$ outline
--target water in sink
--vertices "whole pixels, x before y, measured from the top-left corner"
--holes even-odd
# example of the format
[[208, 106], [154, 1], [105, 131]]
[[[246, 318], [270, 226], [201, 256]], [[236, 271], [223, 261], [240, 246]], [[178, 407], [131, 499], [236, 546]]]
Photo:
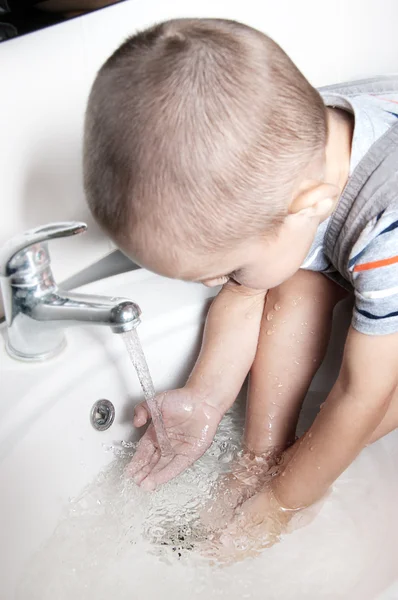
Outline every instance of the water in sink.
[[140, 340], [136, 328], [122, 334], [130, 359], [136, 370], [144, 395], [148, 407], [152, 418], [152, 422], [155, 430], [160, 451], [163, 456], [167, 456], [174, 453], [164, 427], [162, 416], [155, 397], [155, 390], [150, 372], [148, 367]]
[[[17, 594], [17, 600], [109, 600], [158, 599], [163, 598], [205, 600], [216, 598], [232, 600], [320, 600], [325, 599], [374, 600], [379, 592], [393, 580], [396, 571], [394, 547], [397, 541], [393, 476], [396, 470], [380, 444], [365, 450], [340, 479], [311, 524], [288, 535], [280, 542], [257, 557], [227, 567], [208, 563], [198, 552], [203, 533], [198, 516], [202, 506], [212, 494], [219, 474], [227, 470], [239, 449], [243, 423], [242, 405], [237, 404], [223, 420], [214, 443], [204, 457], [180, 477], [152, 493], [145, 493], [123, 475], [131, 450], [128, 443], [117, 448], [117, 458], [79, 497], [71, 501], [69, 508], [53, 535], [32, 560], [25, 573]], [[314, 393], [310, 399], [310, 406], [319, 405], [324, 396]], [[302, 429], [311, 416], [304, 411]]]

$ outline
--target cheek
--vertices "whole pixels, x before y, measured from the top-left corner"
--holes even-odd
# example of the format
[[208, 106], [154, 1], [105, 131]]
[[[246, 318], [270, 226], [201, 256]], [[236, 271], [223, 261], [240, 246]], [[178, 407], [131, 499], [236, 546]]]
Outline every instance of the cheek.
[[261, 263], [258, 264], [244, 275], [239, 281], [243, 285], [255, 289], [271, 289], [276, 287], [281, 284], [295, 274], [301, 265], [301, 258], [294, 254], [289, 253], [289, 255], [278, 255], [273, 257], [269, 257]]
[[264, 267], [257, 268], [256, 269], [246, 270], [244, 274], [237, 279], [238, 283], [248, 288], [262, 290], [266, 290], [270, 288], [269, 282], [273, 279], [273, 275], [270, 270]]

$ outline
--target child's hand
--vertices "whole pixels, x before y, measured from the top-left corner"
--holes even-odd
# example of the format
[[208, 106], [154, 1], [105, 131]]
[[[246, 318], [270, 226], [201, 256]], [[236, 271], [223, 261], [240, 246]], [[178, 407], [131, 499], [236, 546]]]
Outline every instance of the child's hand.
[[[163, 393], [158, 396], [157, 400], [163, 419], [165, 429], [174, 452], [172, 455], [161, 457], [152, 423], [139, 443], [138, 448], [126, 472], [133, 476], [134, 481], [144, 489], [151, 490], [177, 476], [205, 453], [211, 444], [223, 414], [215, 408], [196, 396], [188, 387]], [[134, 424], [137, 428], [145, 425], [150, 417], [146, 404], [142, 403], [135, 408]]]
[[236, 509], [231, 523], [219, 534], [218, 540], [211, 548], [211, 556], [221, 562], [228, 563], [254, 556], [260, 553], [263, 549], [271, 546], [278, 542], [282, 533], [287, 530], [288, 523], [296, 511], [285, 511], [279, 504], [269, 488], [265, 488], [244, 502]]
[[238, 458], [233, 466], [232, 471], [222, 476], [217, 485], [217, 489], [216, 496], [206, 506], [201, 515], [201, 519], [206, 526], [215, 531], [220, 530], [227, 526], [233, 519], [236, 509], [251, 497], [257, 493], [272, 476], [272, 468], [276, 462], [275, 456], [271, 453], [261, 456], [257, 456], [246, 451], [242, 456]]

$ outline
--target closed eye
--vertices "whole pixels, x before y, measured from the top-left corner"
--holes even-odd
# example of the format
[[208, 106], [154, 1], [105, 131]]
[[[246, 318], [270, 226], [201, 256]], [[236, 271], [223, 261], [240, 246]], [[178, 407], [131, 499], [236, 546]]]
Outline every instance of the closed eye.
[[208, 279], [201, 282], [208, 287], [213, 287], [222, 286], [229, 282], [237, 285], [241, 285], [238, 279], [241, 275], [242, 269], [240, 269], [232, 272], [228, 275], [216, 277], [211, 279]]
[[204, 281], [203, 280], [203, 284], [207, 287], [215, 287], [224, 285], [229, 281], [229, 277], [227, 276], [223, 276], [221, 277], [220, 277]]

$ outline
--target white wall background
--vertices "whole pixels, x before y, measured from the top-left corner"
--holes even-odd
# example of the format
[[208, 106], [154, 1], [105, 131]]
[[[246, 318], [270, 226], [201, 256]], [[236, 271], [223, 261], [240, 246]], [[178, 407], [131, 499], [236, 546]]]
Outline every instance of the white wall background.
[[89, 233], [81, 237], [53, 243], [53, 264], [59, 281], [98, 260], [112, 249], [110, 242], [102, 236], [88, 214], [83, 197], [81, 169], [81, 146], [84, 111], [89, 90], [97, 69], [126, 36], [157, 21], [175, 17], [190, 16], [226, 17], [240, 20], [265, 31], [280, 43], [312, 82], [317, 85], [389, 72], [398, 71], [398, 0], [131, 0], [0, 45], [0, 200], [1, 206], [0, 229], [0, 244], [14, 234], [43, 223], [58, 220], [81, 219], [89, 222]]

